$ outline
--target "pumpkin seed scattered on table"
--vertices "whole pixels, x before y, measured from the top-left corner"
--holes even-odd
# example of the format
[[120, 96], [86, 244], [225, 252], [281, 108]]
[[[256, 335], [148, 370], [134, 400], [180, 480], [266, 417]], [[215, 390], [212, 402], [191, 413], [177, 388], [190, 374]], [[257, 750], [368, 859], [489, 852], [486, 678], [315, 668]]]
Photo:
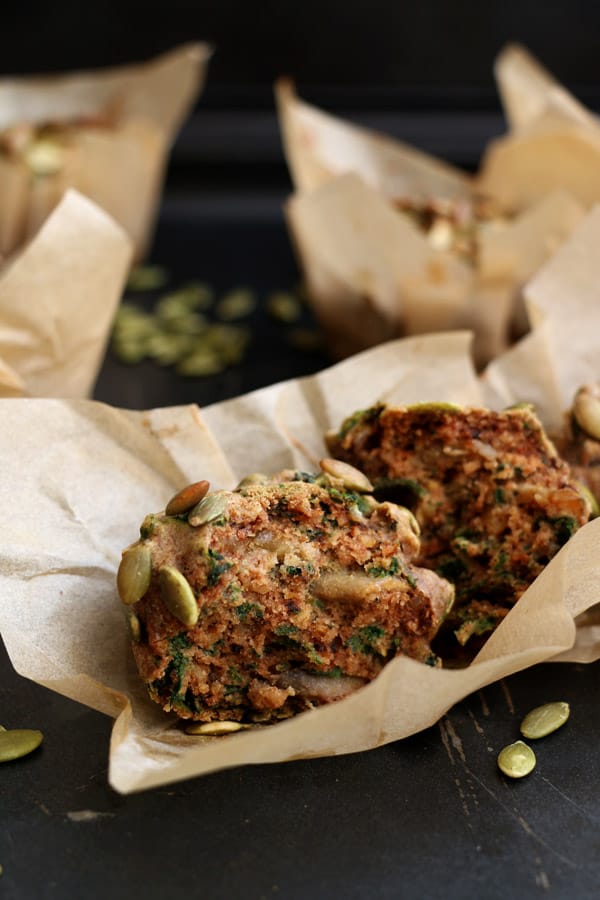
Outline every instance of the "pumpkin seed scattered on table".
[[256, 298], [255, 294], [252, 290], [244, 288], [239, 288], [230, 291], [223, 295], [217, 303], [215, 309], [215, 313], [218, 318], [224, 321], [230, 321], [242, 318], [252, 313], [256, 306]]
[[560, 701], [558, 702], [548, 703], [531, 710], [525, 717], [521, 723], [520, 728], [521, 734], [528, 739], [540, 739], [552, 733], [564, 725], [568, 719], [570, 714], [570, 708], [568, 703]]
[[[187, 377], [207, 377], [216, 375], [243, 361], [252, 337], [250, 328], [230, 323], [251, 315], [256, 307], [256, 292], [248, 288], [234, 288], [223, 294], [215, 305], [214, 290], [206, 283], [192, 282], [160, 296], [151, 312], [125, 301], [118, 310], [113, 329], [111, 347], [114, 354], [121, 362], [132, 365], [149, 359], [162, 366], [175, 366], [178, 374]], [[296, 322], [302, 314], [302, 301], [291, 292], [277, 291], [267, 297], [266, 308], [270, 315], [285, 324]], [[291, 344], [304, 352], [312, 353], [321, 348], [321, 337], [317, 330], [307, 328], [288, 329], [286, 337]], [[129, 289], [139, 291], [155, 289], [164, 270], [154, 265], [132, 270]], [[203, 314], [212, 307], [213, 322]]]
[[191, 282], [163, 296], [156, 305], [156, 313], [168, 316], [171, 312], [207, 311], [214, 303], [214, 291], [209, 285], [199, 282]]
[[22, 757], [34, 751], [42, 742], [43, 736], [41, 731], [29, 729], [13, 729], [0, 732], [0, 762], [5, 762], [14, 760]]
[[278, 291], [269, 295], [266, 305], [267, 310], [272, 317], [282, 322], [291, 323], [297, 321], [300, 317], [302, 313], [302, 308], [298, 298], [289, 292]]
[[497, 758], [497, 763], [500, 770], [507, 776], [515, 779], [524, 777], [532, 772], [536, 764], [536, 758], [532, 749], [522, 741], [518, 740], [502, 749]]
[[201, 377], [219, 374], [226, 369], [226, 362], [215, 349], [205, 346], [199, 346], [182, 360], [179, 363], [176, 370], [179, 375], [193, 377]]
[[169, 276], [167, 271], [164, 267], [157, 265], [141, 265], [133, 268], [130, 272], [126, 287], [126, 290], [134, 292], [139, 291], [146, 291], [157, 290], [163, 287], [167, 284]]

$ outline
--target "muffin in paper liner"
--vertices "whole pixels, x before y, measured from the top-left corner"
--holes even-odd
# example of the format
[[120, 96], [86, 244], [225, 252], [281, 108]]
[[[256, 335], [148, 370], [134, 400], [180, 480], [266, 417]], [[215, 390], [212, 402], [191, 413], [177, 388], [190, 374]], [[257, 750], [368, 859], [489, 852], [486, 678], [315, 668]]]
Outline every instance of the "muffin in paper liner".
[[92, 202], [76, 192], [69, 190], [29, 244], [0, 275], [0, 397], [19, 396], [38, 396], [71, 398], [88, 396], [91, 392], [104, 355], [111, 324], [126, 281], [132, 253], [131, 241], [122, 228]]
[[494, 200], [501, 210], [514, 214], [536, 203], [550, 192], [559, 189], [567, 190], [585, 210], [600, 201], [600, 125], [596, 117], [574, 97], [520, 45], [510, 45], [501, 52], [495, 64], [495, 74], [509, 126], [508, 133], [491, 142], [486, 149], [475, 184], [477, 189]]
[[142, 64], [60, 75], [0, 79], [0, 198], [0, 265], [14, 254], [35, 233], [69, 187], [77, 189], [111, 214], [125, 229], [134, 242], [136, 260], [143, 257], [151, 239], [168, 153], [179, 129], [201, 89], [211, 50], [206, 44], [188, 44]]
[[[162, 713], [147, 697], [132, 660], [122, 606], [116, 597], [115, 576], [121, 550], [135, 538], [139, 524], [148, 512], [160, 510], [175, 490], [201, 477], [214, 487], [231, 488], [248, 472], [313, 467], [324, 452], [323, 434], [351, 412], [379, 401], [406, 404], [429, 400], [498, 407], [513, 400], [535, 400], [546, 426], [554, 431], [580, 382], [600, 377], [600, 306], [597, 302], [600, 263], [596, 249], [600, 235], [600, 209], [595, 209], [560, 252], [528, 286], [526, 294], [535, 325], [531, 334], [478, 378], [469, 357], [469, 334], [460, 331], [389, 342], [306, 379], [284, 382], [201, 411], [191, 405], [136, 413], [86, 401], [0, 400], [0, 452], [4, 461], [0, 489], [11, 509], [12, 525], [0, 550], [0, 629], [15, 668], [23, 675], [116, 718], [110, 747], [110, 783], [121, 792], [140, 790], [225, 767], [362, 751], [412, 734], [432, 724], [457, 701], [486, 684], [538, 662], [554, 658], [591, 661], [600, 657], [597, 616], [600, 593], [597, 551], [600, 523], [597, 519], [577, 531], [511, 610], [471, 665], [461, 670], [434, 669], [401, 656], [389, 662], [375, 680], [342, 701], [308, 711], [274, 726], [257, 727], [225, 737], [192, 737], [181, 732], [174, 717]], [[572, 317], [567, 297], [580, 314]]]
[[551, 192], [509, 219], [484, 209], [474, 181], [467, 174], [404, 144], [337, 119], [298, 99], [289, 82], [280, 82], [276, 90], [284, 149], [296, 189], [286, 206], [287, 226], [307, 283], [312, 305], [325, 330], [329, 348], [339, 358], [393, 337], [437, 330], [469, 328], [475, 332], [474, 355], [479, 368], [504, 351], [515, 336], [529, 328], [520, 299], [523, 284], [574, 229], [583, 215], [583, 206], [565, 191]]

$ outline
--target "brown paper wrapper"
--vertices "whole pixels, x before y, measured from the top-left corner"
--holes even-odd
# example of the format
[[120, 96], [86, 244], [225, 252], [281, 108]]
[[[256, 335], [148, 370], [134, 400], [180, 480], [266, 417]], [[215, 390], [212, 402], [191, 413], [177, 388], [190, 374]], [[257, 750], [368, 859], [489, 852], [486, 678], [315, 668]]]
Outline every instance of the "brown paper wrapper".
[[[122, 608], [115, 591], [115, 574], [122, 548], [132, 540], [146, 512], [162, 509], [170, 494], [188, 482], [206, 477], [214, 487], [231, 488], [249, 470], [273, 471], [290, 465], [310, 469], [324, 453], [323, 433], [355, 409], [376, 402], [405, 403], [432, 400], [474, 405], [516, 394], [520, 400], [536, 393], [542, 410], [550, 410], [550, 426], [557, 418], [556, 402], [568, 403], [582, 376], [590, 374], [600, 330], [570, 314], [575, 293], [582, 309], [589, 303], [591, 286], [600, 280], [600, 258], [594, 250], [600, 238], [600, 213], [597, 209], [526, 291], [537, 322], [533, 332], [505, 359], [497, 361], [482, 380], [476, 377], [469, 355], [469, 334], [460, 332], [414, 337], [382, 345], [310, 378], [286, 382], [200, 411], [193, 406], [141, 412], [122, 411], [88, 401], [20, 400], [0, 401], [1, 494], [11, 508], [11, 527], [0, 549], [0, 629], [15, 668], [25, 676], [116, 718], [110, 748], [110, 783], [121, 792], [136, 791], [230, 766], [357, 752], [405, 737], [433, 724], [451, 706], [474, 690], [535, 663], [554, 658], [589, 661], [600, 657], [598, 544], [600, 519], [584, 527], [567, 543], [517, 603], [470, 666], [462, 670], [436, 670], [403, 657], [390, 662], [376, 680], [340, 702], [307, 712], [273, 726], [259, 727], [224, 738], [193, 738], [178, 730], [175, 719], [150, 702], [133, 666]], [[571, 339], [579, 321], [576, 349], [572, 354], [555, 342], [568, 325]]]
[[600, 200], [600, 127], [595, 117], [544, 69], [524, 48], [517, 45], [510, 45], [502, 51], [495, 64], [495, 73], [510, 129], [507, 135], [492, 142], [485, 152], [476, 185], [478, 190], [494, 199], [502, 209], [511, 212], [522, 210], [555, 189], [565, 189], [587, 209]]
[[284, 151], [295, 187], [300, 191], [311, 191], [338, 175], [351, 172], [360, 175], [364, 182], [392, 200], [405, 199], [417, 202], [429, 200], [433, 197], [455, 200], [469, 198], [471, 191], [471, 179], [466, 173], [414, 148], [381, 134], [353, 125], [326, 113], [298, 99], [290, 80], [281, 80], [276, 83], [275, 91]]
[[474, 354], [479, 366], [506, 350], [514, 324], [522, 333], [527, 327], [519, 297], [522, 285], [580, 221], [584, 209], [564, 192], [555, 192], [510, 221], [483, 223], [478, 230], [478, 253], [473, 265], [458, 253], [435, 249], [421, 230], [392, 204], [400, 198], [418, 203], [429, 200], [473, 201], [473, 184], [467, 175], [404, 145], [343, 122], [299, 100], [288, 82], [278, 83], [277, 94], [284, 147], [297, 192], [287, 204], [287, 222], [316, 313], [327, 334], [328, 346], [340, 358], [392, 337], [468, 327], [475, 333]]
[[30, 244], [0, 277], [0, 396], [7, 397], [24, 395], [73, 398], [87, 396], [92, 390], [104, 353], [111, 323], [125, 283], [132, 253], [131, 241], [120, 226], [90, 201], [74, 191], [68, 191]]
[[0, 80], [0, 131], [17, 123], [71, 122], [100, 115], [111, 120], [109, 127], [79, 127], [64, 152], [64, 163], [55, 175], [34, 176], [22, 161], [0, 157], [0, 261], [14, 253], [37, 230], [68, 187], [76, 188], [112, 215], [126, 230], [134, 242], [136, 259], [143, 257], [152, 234], [168, 152], [179, 128], [201, 89], [211, 48], [203, 44], [190, 44], [172, 51], [144, 64], [93, 72], [47, 77], [8, 79]]
[[510, 327], [518, 312], [522, 285], [575, 227], [583, 214], [581, 207], [565, 192], [556, 192], [511, 221], [481, 226], [479, 234], [479, 258], [474, 267], [448, 251], [434, 250], [423, 233], [405, 216], [398, 213], [378, 191], [364, 183], [356, 174], [338, 176], [313, 192], [296, 194], [287, 205], [288, 223], [316, 313], [326, 331], [332, 352], [341, 357], [401, 334], [417, 334], [440, 329], [471, 328], [475, 333], [474, 356], [479, 366], [503, 352], [509, 344]]

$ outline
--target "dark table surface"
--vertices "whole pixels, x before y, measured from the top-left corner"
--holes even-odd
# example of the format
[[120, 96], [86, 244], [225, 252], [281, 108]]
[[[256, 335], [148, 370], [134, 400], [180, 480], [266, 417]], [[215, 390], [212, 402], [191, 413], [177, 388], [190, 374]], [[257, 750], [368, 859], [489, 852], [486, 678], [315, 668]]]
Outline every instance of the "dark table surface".
[[[107, 785], [107, 759], [111, 720], [16, 676], [0, 645], [0, 721], [7, 727], [39, 727], [46, 737], [42, 748], [27, 758], [0, 766], [0, 898], [169, 898], [177, 896], [216, 898], [441, 898], [598, 897], [600, 893], [600, 790], [599, 665], [547, 664], [519, 673], [464, 700], [435, 726], [407, 740], [356, 755], [229, 770], [134, 796], [119, 796]], [[258, 207], [252, 214], [237, 214], [235, 206], [218, 216], [203, 214], [197, 205], [171, 201], [164, 206], [153, 258], [168, 265], [180, 282], [199, 277], [224, 290], [239, 284], [252, 285], [263, 297], [271, 289], [291, 287], [298, 277], [280, 216]], [[259, 311], [253, 316], [254, 341], [245, 364], [212, 378], [184, 380], [150, 362], [129, 368], [108, 355], [98, 382], [96, 398], [118, 405], [139, 408], [194, 401], [205, 405], [280, 379], [310, 373], [329, 363], [325, 353], [306, 354], [290, 347], [287, 328]], [[565, 728], [536, 745], [538, 768], [524, 781], [508, 782], [496, 769], [497, 751], [517, 738], [520, 718], [533, 707], [557, 698], [571, 703], [571, 718]]]

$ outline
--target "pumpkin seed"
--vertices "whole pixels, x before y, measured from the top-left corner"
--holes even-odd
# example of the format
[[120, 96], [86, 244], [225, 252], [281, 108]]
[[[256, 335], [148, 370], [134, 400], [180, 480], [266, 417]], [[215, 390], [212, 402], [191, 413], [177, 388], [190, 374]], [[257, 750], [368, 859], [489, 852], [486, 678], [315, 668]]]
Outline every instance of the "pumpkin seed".
[[122, 362], [130, 365], [139, 363], [145, 358], [146, 354], [145, 346], [139, 339], [131, 340], [121, 340], [114, 338], [112, 345], [112, 349], [116, 357]]
[[144, 291], [157, 290], [165, 286], [168, 280], [168, 272], [164, 267], [157, 265], [141, 265], [133, 268], [130, 272], [126, 287], [126, 290], [134, 292], [139, 291]]
[[574, 479], [574, 484], [579, 494], [589, 503], [590, 509], [590, 519], [597, 518], [600, 514], [600, 507], [595, 496], [589, 488], [580, 481]]
[[168, 516], [180, 516], [202, 501], [208, 492], [210, 485], [208, 481], [203, 480], [188, 485], [174, 495], [166, 506], [165, 513]]
[[199, 612], [195, 596], [190, 584], [182, 573], [174, 567], [164, 566], [159, 571], [159, 582], [163, 601], [168, 610], [184, 625], [191, 627], [197, 623]]
[[190, 377], [204, 377], [221, 373], [226, 368], [226, 363], [215, 350], [205, 346], [200, 346], [178, 364], [176, 372], [180, 375]]
[[564, 725], [568, 719], [570, 714], [570, 708], [568, 703], [559, 701], [545, 704], [534, 709], [527, 714], [521, 723], [520, 728], [521, 734], [528, 739], [539, 739], [548, 735]]
[[349, 464], [339, 460], [328, 458], [320, 460], [320, 468], [327, 474], [342, 481], [345, 487], [350, 490], [362, 493], [370, 493], [374, 490], [373, 486], [367, 477], [357, 469]]
[[233, 733], [252, 727], [249, 725], [234, 721], [217, 721], [207, 723], [191, 722], [185, 725], [184, 730], [187, 735], [197, 735], [212, 736]]
[[270, 481], [269, 480], [268, 476], [262, 473], [254, 473], [244, 477], [238, 484], [236, 490], [240, 490], [251, 485], [258, 484], [264, 484]]
[[448, 402], [419, 402], [421, 403], [412, 404], [407, 407], [407, 410], [418, 412], [420, 411], [425, 412], [439, 412], [443, 411], [452, 412], [461, 412], [462, 408], [458, 405]]
[[164, 333], [158, 333], [149, 337], [146, 346], [146, 354], [160, 365], [171, 365], [177, 362], [190, 351], [192, 336]]
[[192, 509], [188, 516], [188, 523], [194, 527], [202, 526], [222, 517], [225, 513], [227, 509], [227, 499], [223, 493], [218, 492], [205, 497]]
[[522, 401], [510, 405], [506, 407], [503, 411], [508, 412], [513, 411], [524, 410], [528, 410], [535, 413], [535, 406], [532, 402]]
[[11, 730], [6, 730], [0, 733], [0, 762], [4, 762], [14, 760], [29, 754], [39, 746], [42, 742], [43, 736], [41, 731], [28, 729], [15, 729]]
[[573, 416], [578, 426], [587, 434], [594, 439], [600, 440], [600, 398], [597, 387], [585, 386], [577, 391], [573, 405]]
[[254, 292], [248, 289], [242, 288], [238, 288], [227, 293], [219, 300], [215, 308], [215, 313], [218, 318], [224, 321], [230, 321], [242, 318], [250, 314], [254, 311], [256, 304], [256, 298]]
[[498, 766], [503, 773], [509, 777], [514, 778], [519, 778], [524, 777], [532, 772], [536, 764], [536, 759], [533, 751], [527, 744], [519, 740], [501, 749], [497, 759]]
[[2, 732], [6, 731], [6, 728], [4, 726], [0, 725], [0, 732]]
[[134, 613], [132, 609], [127, 609], [126, 613], [127, 615], [127, 621], [131, 637], [134, 642], [138, 643], [141, 638], [141, 625], [138, 616]]
[[60, 144], [55, 141], [48, 138], [41, 138], [31, 143], [23, 155], [24, 161], [34, 175], [41, 177], [55, 175], [62, 169], [64, 162], [64, 151]]
[[296, 297], [288, 292], [279, 291], [271, 294], [267, 300], [267, 310], [272, 317], [282, 322], [291, 323], [297, 321], [300, 317], [302, 312], [301, 305]]
[[139, 601], [144, 595], [150, 586], [152, 569], [152, 561], [150, 548], [143, 544], [136, 544], [123, 552], [117, 575], [117, 586], [120, 598], [127, 605], [131, 605]]
[[184, 311], [176, 315], [173, 315], [162, 322], [164, 330], [162, 333], [166, 336], [175, 335], [181, 338], [191, 339], [185, 352], [189, 352], [193, 349], [194, 343], [192, 339], [206, 333], [209, 329], [208, 321], [205, 315], [198, 312]]

